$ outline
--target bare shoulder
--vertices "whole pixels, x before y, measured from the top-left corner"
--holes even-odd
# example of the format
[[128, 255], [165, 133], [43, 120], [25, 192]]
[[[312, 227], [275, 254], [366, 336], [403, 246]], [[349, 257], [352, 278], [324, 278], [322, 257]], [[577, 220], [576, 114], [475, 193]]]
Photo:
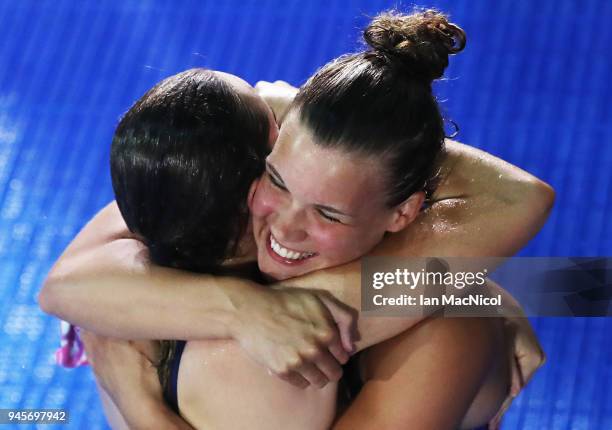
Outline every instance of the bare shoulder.
[[411, 360], [420, 360], [422, 355], [433, 367], [442, 368], [456, 366], [458, 362], [464, 362], [468, 356], [472, 366], [485, 365], [495, 351], [500, 341], [499, 334], [502, 326], [498, 319], [490, 318], [449, 318], [436, 317], [426, 319], [411, 329], [387, 341], [374, 346], [367, 350], [363, 360], [364, 375], [366, 379], [387, 375], [409, 364]]
[[397, 428], [442, 429], [454, 429], [459, 428], [491, 369], [495, 361], [497, 326], [499, 322], [493, 319], [461, 318], [429, 318], [411, 329], [389, 340], [368, 349], [363, 354], [361, 368], [365, 382], [360, 392], [349, 408], [339, 419], [336, 429]]

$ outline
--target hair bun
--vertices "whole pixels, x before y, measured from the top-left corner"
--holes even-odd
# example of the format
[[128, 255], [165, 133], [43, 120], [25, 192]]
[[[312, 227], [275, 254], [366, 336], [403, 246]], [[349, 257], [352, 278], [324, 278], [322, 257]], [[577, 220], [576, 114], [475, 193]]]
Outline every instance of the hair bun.
[[434, 10], [426, 10], [412, 13], [407, 15], [392, 11], [384, 12], [376, 16], [364, 31], [364, 39], [372, 49], [391, 61], [399, 61], [404, 68], [413, 76], [430, 82], [441, 77], [448, 64], [448, 56], [459, 52], [465, 47], [466, 39], [465, 32], [458, 26], [449, 22], [444, 14]]

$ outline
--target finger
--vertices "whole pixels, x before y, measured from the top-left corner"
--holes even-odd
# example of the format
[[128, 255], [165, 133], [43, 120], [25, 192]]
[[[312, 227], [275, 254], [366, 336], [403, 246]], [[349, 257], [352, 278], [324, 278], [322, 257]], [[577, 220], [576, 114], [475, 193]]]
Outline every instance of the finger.
[[515, 398], [520, 392], [524, 386], [524, 380], [522, 375], [521, 368], [518, 357], [512, 357], [510, 361], [511, 361], [511, 378], [510, 395]]
[[524, 385], [523, 380], [521, 364], [521, 359], [520, 355], [516, 350], [516, 331], [513, 331], [512, 335], [513, 337], [513, 341], [509, 350], [510, 381], [509, 396], [516, 397]]
[[[324, 330], [320, 332], [317, 338], [326, 348], [330, 352], [337, 362], [341, 364], [345, 364], [351, 356], [349, 354], [346, 350], [341, 340], [341, 337], [337, 327], [335, 326], [328, 330]], [[321, 353], [318, 349], [313, 357], [306, 357], [309, 358], [316, 359], [316, 354]]]
[[505, 399], [505, 400], [500, 409], [499, 414], [499, 420], [501, 423], [501, 419], [503, 418], [503, 416], [507, 411], [511, 405], [514, 399], [513, 397], [509, 396]]
[[499, 430], [500, 426], [500, 422], [497, 420], [493, 420], [491, 421], [490, 421], [487, 428], [489, 429], [487, 430]]
[[323, 351], [317, 359], [313, 361], [314, 365], [325, 375], [328, 381], [335, 382], [339, 381], [343, 373], [341, 364], [331, 352], [327, 351]]
[[489, 424], [489, 430], [497, 430], [501, 423], [503, 416], [507, 410], [510, 406], [514, 398], [508, 395], [504, 401], [496, 414]]
[[518, 359], [518, 365], [520, 369], [522, 388], [532, 379], [538, 369], [544, 364], [545, 358], [544, 354], [541, 350], [539, 353], [534, 353], [520, 357]]
[[258, 81], [255, 85], [254, 87], [256, 90], [271, 86], [272, 85], [270, 82], [266, 81]]
[[499, 428], [499, 423], [494, 421], [495, 420], [491, 420], [488, 425], [487, 429], [490, 430], [498, 430]]
[[[327, 385], [330, 381], [326, 374], [320, 369], [312, 363], [306, 362], [295, 372], [299, 373], [310, 384], [318, 388], [322, 388]], [[327, 363], [322, 367], [325, 368], [330, 363]]]
[[342, 344], [344, 348], [348, 353], [352, 353], [355, 351], [355, 347], [354, 343], [356, 335], [355, 319], [353, 315], [349, 310], [345, 309], [329, 298], [322, 295], [320, 295], [321, 301], [325, 304], [338, 328]]
[[347, 363], [350, 357], [348, 353], [345, 349], [340, 341], [339, 337], [336, 337], [336, 341], [330, 344], [328, 348], [329, 351], [338, 363], [343, 365]]
[[[302, 375], [296, 372], [289, 372], [285, 374], [276, 374], [276, 376], [285, 381], [299, 388], [303, 389], [307, 388], [310, 384]], [[270, 371], [269, 374], [275, 374]]]

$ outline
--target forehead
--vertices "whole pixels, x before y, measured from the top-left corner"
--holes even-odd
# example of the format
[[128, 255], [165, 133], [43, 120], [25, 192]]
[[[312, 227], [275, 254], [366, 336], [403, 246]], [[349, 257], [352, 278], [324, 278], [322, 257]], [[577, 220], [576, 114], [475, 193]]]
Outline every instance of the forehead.
[[299, 122], [298, 115], [292, 112], [283, 123], [279, 137], [273, 151], [267, 159], [276, 168], [292, 195], [304, 203], [328, 205], [343, 211], [354, 214], [362, 211], [364, 207], [382, 205], [385, 199], [385, 181], [380, 161], [377, 158], [348, 153], [340, 149], [330, 148], [317, 145], [310, 131]]

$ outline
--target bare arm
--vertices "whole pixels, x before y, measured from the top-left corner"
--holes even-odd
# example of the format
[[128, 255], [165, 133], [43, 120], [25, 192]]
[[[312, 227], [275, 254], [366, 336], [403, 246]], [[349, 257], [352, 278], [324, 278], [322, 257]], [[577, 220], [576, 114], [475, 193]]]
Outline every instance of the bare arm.
[[[149, 263], [144, 245], [128, 232], [115, 204], [110, 204], [90, 222], [67, 249], [51, 271], [42, 289], [39, 300], [44, 310], [76, 324], [105, 335], [120, 338], [173, 338], [196, 339], [215, 337], [231, 337], [232, 327], [240, 326], [237, 315], [244, 316], [248, 304], [257, 303], [263, 305], [270, 296], [265, 290], [248, 281], [231, 278], [219, 278], [154, 266]], [[505, 256], [513, 254], [537, 232], [546, 218], [553, 201], [553, 194], [550, 187], [523, 171], [483, 152], [449, 141], [449, 154], [443, 168], [446, 179], [440, 186], [435, 202], [404, 231], [390, 236], [373, 251], [373, 255], [412, 256]], [[328, 284], [332, 293], [350, 306], [359, 309], [360, 264], [355, 262], [336, 268], [328, 269], [287, 281], [282, 284], [307, 288]], [[362, 346], [375, 342], [380, 334], [372, 329], [373, 339], [362, 338]], [[369, 332], [362, 324], [360, 331], [366, 336]], [[375, 324], [374, 319], [367, 319], [363, 324]], [[407, 320], [408, 327], [419, 320]]]
[[396, 235], [386, 244], [390, 248], [380, 250], [410, 256], [484, 256], [507, 257], [513, 255], [521, 248], [540, 230], [547, 218], [554, 201], [554, 192], [550, 186], [517, 167], [478, 149], [454, 141], [446, 140], [447, 156], [442, 166], [442, 182], [434, 196], [434, 204], [401, 235]]
[[[244, 327], [239, 317], [258, 307], [249, 304], [263, 305], [273, 300], [272, 296], [248, 281], [231, 278], [222, 279], [157, 267], [149, 264], [145, 247], [129, 233], [116, 206], [111, 204], [95, 217], [79, 234], [50, 272], [41, 292], [39, 302], [45, 311], [99, 333], [118, 338], [164, 338], [201, 339], [215, 337], [230, 337]], [[447, 141], [447, 155], [441, 170], [442, 182], [430, 208], [402, 232], [388, 237], [373, 251], [373, 255], [408, 256], [509, 256], [519, 249], [542, 227], [554, 198], [552, 189], [526, 172], [484, 152], [452, 141]], [[286, 281], [282, 285], [310, 288], [326, 285], [336, 297], [354, 308], [359, 308], [360, 264], [356, 262]], [[259, 82], [255, 88], [273, 109], [278, 121], [282, 121], [298, 89], [285, 82], [278, 81], [274, 83]], [[383, 319], [371, 319], [361, 324], [360, 331], [366, 335], [358, 346], [364, 347], [397, 333], [419, 320], [407, 319], [399, 324], [396, 332]], [[175, 287], [181, 287], [181, 294], [175, 294]]]
[[[39, 296], [39, 302], [43, 310], [85, 328], [110, 337], [129, 339], [160, 339], [229, 337], [229, 327], [234, 321], [235, 311], [252, 288], [245, 289], [239, 282], [217, 284], [216, 278], [157, 266], [150, 263], [146, 246], [127, 229], [116, 204], [112, 202], [99, 212], [82, 230], [64, 252], [49, 274]], [[181, 287], [181, 294], [176, 294], [176, 285]]]
[[153, 341], [134, 342], [112, 339], [82, 330], [81, 334], [92, 369], [95, 375], [100, 397], [108, 423], [114, 429], [147, 430], [151, 428], [169, 430], [193, 430], [192, 426], [171, 410], [163, 400], [161, 386], [155, 368], [152, 363], [156, 354], [156, 345]]

